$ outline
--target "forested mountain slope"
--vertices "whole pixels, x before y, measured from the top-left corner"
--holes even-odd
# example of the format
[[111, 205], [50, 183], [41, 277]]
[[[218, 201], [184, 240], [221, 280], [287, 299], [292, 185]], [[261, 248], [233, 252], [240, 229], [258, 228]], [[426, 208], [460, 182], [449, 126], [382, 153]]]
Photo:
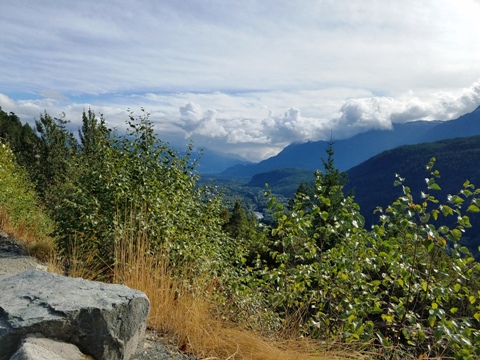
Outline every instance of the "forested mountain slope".
[[[402, 194], [402, 187], [395, 187], [396, 173], [405, 179], [405, 185], [411, 188], [412, 194], [417, 202], [421, 202], [421, 192], [429, 193], [439, 199], [441, 203], [447, 202], [449, 195], [458, 195], [467, 180], [476, 186], [480, 187], [480, 136], [469, 137], [444, 140], [416, 145], [404, 146], [384, 152], [347, 171], [349, 182], [345, 189], [354, 191], [355, 201], [359, 204], [368, 226], [378, 221], [378, 214], [374, 215], [374, 211], [377, 206], [386, 207]], [[426, 165], [432, 157], [436, 158], [435, 169], [440, 172], [440, 177], [437, 181], [441, 189], [437, 191], [427, 190], [426, 178], [431, 177], [430, 172], [426, 171]], [[473, 228], [466, 230], [466, 237], [480, 240], [480, 214], [469, 214]], [[445, 222], [441, 216], [436, 223], [438, 227]], [[475, 246], [469, 246], [471, 250], [478, 253]]]
[[467, 180], [480, 187], [480, 136], [458, 138], [414, 145], [403, 146], [382, 153], [347, 171], [349, 181], [345, 190], [354, 190], [356, 200], [361, 206], [363, 214], [368, 218], [376, 206], [385, 206], [395, 200], [401, 193], [401, 189], [394, 187], [395, 173], [406, 179], [406, 185], [411, 188], [414, 196], [420, 195], [420, 191], [425, 191], [426, 185], [425, 178], [430, 176], [425, 167], [431, 157], [435, 157], [437, 161], [435, 168], [440, 171], [441, 177], [438, 181], [441, 189], [433, 195], [445, 201], [448, 194], [456, 194], [462, 187], [463, 183]]

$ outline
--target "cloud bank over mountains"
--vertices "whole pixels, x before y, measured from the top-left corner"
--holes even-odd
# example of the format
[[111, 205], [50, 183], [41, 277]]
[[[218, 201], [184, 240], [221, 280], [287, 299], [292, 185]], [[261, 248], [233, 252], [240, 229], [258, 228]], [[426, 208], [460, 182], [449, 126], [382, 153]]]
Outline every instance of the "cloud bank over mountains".
[[232, 0], [144, 0], [60, 2], [53, 0], [17, 0], [3, 2], [0, 14], [0, 104], [3, 110], [15, 112], [24, 121], [32, 122], [45, 110], [55, 117], [63, 113], [76, 125], [81, 118], [81, 111], [91, 108], [98, 114], [103, 114], [109, 124], [122, 129], [129, 108], [138, 114], [143, 107], [149, 113], [161, 137], [175, 145], [184, 144], [192, 137], [196, 146], [239, 155], [256, 161], [275, 154], [289, 143], [331, 138], [341, 139], [369, 129], [389, 129], [393, 123], [422, 119], [448, 120], [472, 110], [480, 104], [480, 48], [478, 44], [480, 3], [476, 0], [385, 1], [341, 0], [336, 1]]
[[[289, 143], [322, 140], [347, 138], [359, 133], [373, 129], [392, 129], [392, 124], [416, 120], [449, 120], [471, 111], [480, 105], [480, 80], [470, 86], [454, 92], [441, 92], [419, 96], [411, 92], [398, 98], [380, 96], [358, 97], [343, 100], [336, 112], [331, 107], [317, 109], [315, 103], [309, 103], [312, 99], [306, 96], [301, 108], [292, 106], [276, 113], [273, 108], [266, 105], [270, 96], [275, 97], [275, 94], [254, 95], [250, 94], [235, 95], [218, 93], [206, 94], [177, 94], [136, 96], [130, 99], [136, 109], [145, 108], [159, 132], [177, 143], [185, 142], [190, 138], [195, 139], [196, 146], [204, 146], [216, 151], [239, 154], [253, 160], [258, 160], [275, 154]], [[121, 105], [110, 106], [81, 103], [68, 104], [64, 99], [51, 98], [32, 100], [14, 100], [0, 93], [0, 105], [5, 110], [12, 111], [25, 120], [38, 118], [45, 108], [53, 115], [59, 116], [63, 111], [75, 125], [80, 119], [82, 111], [91, 107], [98, 114], [103, 114], [109, 123], [116, 125], [121, 129], [123, 123], [127, 118], [126, 108]], [[222, 107], [218, 108], [203, 107], [200, 103], [211, 105], [222, 103]], [[321, 116], [305, 116], [302, 114], [316, 112]]]

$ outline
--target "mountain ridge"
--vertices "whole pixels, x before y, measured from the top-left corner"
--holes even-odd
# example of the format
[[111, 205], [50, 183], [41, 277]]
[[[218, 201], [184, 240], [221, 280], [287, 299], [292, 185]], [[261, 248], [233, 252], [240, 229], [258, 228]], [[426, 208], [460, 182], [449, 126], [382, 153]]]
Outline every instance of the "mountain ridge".
[[[384, 151], [404, 145], [410, 145], [458, 137], [480, 135], [480, 105], [473, 111], [461, 116], [456, 119], [447, 121], [437, 120], [428, 121], [422, 120], [393, 124], [392, 130], [371, 130], [356, 135], [348, 139], [334, 141], [335, 157], [337, 166], [340, 170], [345, 171]], [[237, 164], [219, 173], [220, 176], [244, 178], [250, 178], [256, 174], [266, 172], [280, 168], [302, 168], [314, 170], [323, 168], [321, 160], [330, 142], [326, 141], [311, 141], [304, 143], [294, 143], [287, 146], [277, 155], [255, 164]]]

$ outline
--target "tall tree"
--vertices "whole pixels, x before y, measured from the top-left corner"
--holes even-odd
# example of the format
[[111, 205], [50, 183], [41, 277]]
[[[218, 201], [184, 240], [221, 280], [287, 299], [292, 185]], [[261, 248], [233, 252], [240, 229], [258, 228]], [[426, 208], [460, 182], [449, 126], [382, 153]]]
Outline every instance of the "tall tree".
[[46, 111], [36, 122], [36, 130], [39, 135], [39, 143], [37, 168], [35, 170], [35, 178], [37, 185], [37, 190], [46, 200], [47, 194], [57, 194], [59, 191], [49, 191], [53, 187], [58, 187], [63, 188], [70, 183], [75, 172], [72, 161], [77, 153], [78, 143], [73, 134], [67, 128], [69, 122], [64, 115], [60, 118], [53, 118]]
[[100, 153], [104, 148], [111, 136], [111, 130], [107, 128], [105, 120], [102, 115], [98, 119], [93, 110], [89, 109], [86, 113], [85, 110], [82, 115], [82, 127], [79, 131], [80, 146], [80, 152], [88, 158], [101, 155]]
[[250, 234], [250, 225], [247, 216], [246, 212], [239, 200], [236, 201], [227, 221], [224, 225], [224, 229], [228, 234], [234, 238], [247, 238]]
[[316, 238], [319, 249], [323, 251], [332, 248], [338, 240], [344, 236], [346, 231], [350, 228], [350, 224], [344, 223], [342, 214], [350, 207], [358, 215], [356, 219], [352, 219], [361, 227], [363, 220], [358, 213], [358, 205], [353, 202], [353, 196], [344, 194], [343, 189], [347, 182], [347, 177], [346, 173], [340, 171], [335, 165], [333, 143], [330, 143], [326, 150], [327, 158], [322, 158], [323, 167], [323, 171], [319, 170], [315, 171], [315, 180], [313, 185], [309, 184], [301, 184], [298, 189], [295, 198], [290, 202], [289, 206], [291, 210], [301, 210], [312, 215], [310, 231], [311, 235]]
[[0, 109], [0, 139], [7, 142], [14, 153], [18, 164], [25, 167], [28, 171], [30, 173], [35, 166], [37, 159], [39, 140], [35, 133], [28, 123], [22, 124], [17, 115], [12, 112], [8, 114]]

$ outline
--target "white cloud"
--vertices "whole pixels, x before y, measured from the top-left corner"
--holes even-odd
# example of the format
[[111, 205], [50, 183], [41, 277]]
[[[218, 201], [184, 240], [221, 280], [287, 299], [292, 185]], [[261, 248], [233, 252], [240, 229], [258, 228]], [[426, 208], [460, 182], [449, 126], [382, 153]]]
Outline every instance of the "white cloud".
[[190, 136], [192, 132], [199, 128], [202, 121], [203, 113], [199, 105], [189, 102], [184, 106], [179, 108], [180, 116], [180, 121], [179, 126], [186, 132], [187, 136]]
[[[102, 114], [113, 127], [124, 128], [128, 107], [138, 113], [142, 107], [148, 111], [161, 137], [173, 139], [175, 144], [185, 144], [191, 137], [197, 146], [223, 152], [236, 153], [254, 160], [258, 160], [276, 153], [289, 143], [311, 140], [328, 140], [332, 135], [338, 140], [372, 129], [390, 129], [394, 123], [416, 120], [449, 120], [471, 111], [480, 104], [480, 80], [470, 86], [453, 91], [443, 91], [431, 93], [417, 93], [410, 91], [398, 97], [372, 96], [365, 92], [351, 91], [341, 89], [331, 94], [321, 91], [302, 91], [297, 93], [257, 92], [239, 94], [209, 93], [148, 94], [143, 96], [118, 96], [107, 105], [64, 102], [60, 94], [55, 94], [60, 100], [50, 98], [33, 100], [14, 100], [0, 93], [0, 105], [4, 111], [14, 111], [22, 120], [31, 122], [46, 110], [55, 117], [64, 112], [74, 125], [79, 125], [82, 111], [91, 108], [98, 114]], [[346, 93], [355, 93], [358, 97], [343, 99]], [[296, 106], [285, 107], [289, 100]], [[305, 117], [303, 108], [310, 115]]]
[[6, 109], [3, 111], [13, 111], [14, 107], [15, 109], [16, 107], [15, 101], [14, 101], [7, 96], [3, 94], [0, 93], [0, 106]]
[[37, 92], [45, 87], [68, 93], [160, 90], [165, 91], [200, 91], [205, 92], [250, 89], [304, 89], [328, 85], [403, 90], [413, 84], [419, 88], [438, 81], [438, 75], [442, 75], [447, 86], [459, 86], [459, 75], [468, 69], [478, 76], [480, 69], [480, 53], [475, 44], [480, 26], [474, 15], [480, 10], [479, 1], [469, 0], [452, 1], [440, 0], [420, 2], [411, 0], [396, 2], [348, 0], [332, 2], [297, 1], [293, 3], [273, 1], [251, 1], [247, 3], [232, 1], [147, 1], [140, 3], [130, 0], [112, 3], [87, 0], [78, 3], [50, 1], [18, 0], [2, 4], [0, 23], [2, 56], [0, 72], [4, 85]]
[[72, 2], [18, 0], [3, 2], [0, 14], [0, 104], [5, 111], [14, 111], [23, 120], [30, 122], [45, 110], [56, 117], [63, 112], [77, 124], [82, 111], [91, 107], [115, 126], [122, 127], [127, 116], [126, 110], [144, 108], [149, 111], [161, 136], [180, 142], [191, 136], [201, 145], [221, 151], [236, 152], [255, 160], [271, 155], [292, 141], [328, 139], [331, 133], [340, 138], [373, 128], [388, 129], [393, 123], [421, 119], [450, 119], [472, 110], [480, 103], [480, 47], [476, 45], [480, 31], [480, 4], [478, 0], [373, 1], [349, 0], [328, 1], [226, 0], [143, 1], [125, 0], [106, 2], [91, 0]]

